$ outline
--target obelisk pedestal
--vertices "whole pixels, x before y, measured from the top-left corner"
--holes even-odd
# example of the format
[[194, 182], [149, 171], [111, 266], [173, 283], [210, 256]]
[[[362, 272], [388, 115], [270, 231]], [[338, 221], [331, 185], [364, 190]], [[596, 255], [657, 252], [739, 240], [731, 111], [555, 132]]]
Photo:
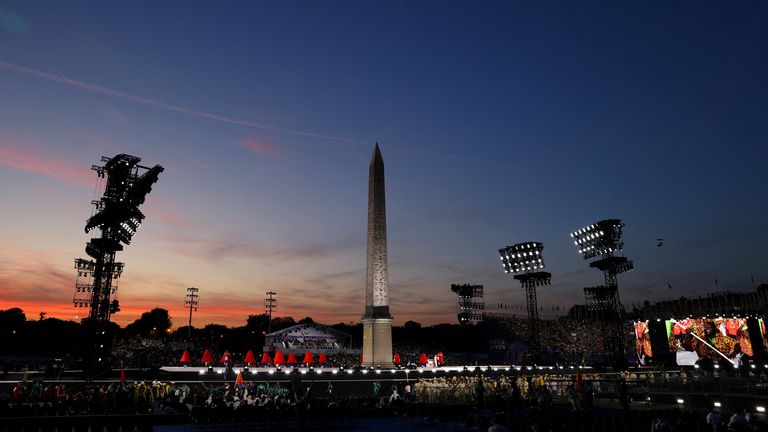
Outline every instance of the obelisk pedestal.
[[377, 143], [369, 167], [368, 231], [367, 242], [367, 265], [366, 298], [365, 312], [362, 320], [363, 326], [363, 366], [370, 367], [394, 368], [391, 336], [392, 318], [389, 311], [388, 296], [388, 278], [386, 226], [384, 170], [383, 160]]

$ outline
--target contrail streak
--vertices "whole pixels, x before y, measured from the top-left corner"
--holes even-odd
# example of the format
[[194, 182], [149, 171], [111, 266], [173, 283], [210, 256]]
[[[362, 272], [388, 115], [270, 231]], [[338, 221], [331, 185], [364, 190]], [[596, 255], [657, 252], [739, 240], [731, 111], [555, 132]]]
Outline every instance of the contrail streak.
[[200, 118], [251, 128], [280, 132], [300, 136], [347, 143], [368, 145], [370, 143], [354, 139], [285, 128], [253, 122], [195, 110], [182, 106], [167, 103], [149, 98], [138, 96], [120, 91], [68, 78], [64, 76], [55, 75], [3, 61], [0, 61], [0, 68], [24, 74], [49, 81], [67, 85], [75, 88], [94, 92], [174, 112], [182, 113]]
[[[156, 100], [69, 78], [63, 75], [56, 75], [29, 68], [0, 60], [0, 68], [72, 87], [134, 102], [170, 111], [190, 115], [196, 117], [249, 128], [273, 131], [297, 136], [313, 138], [343, 143], [369, 146], [370, 142], [349, 138], [287, 128], [243, 120], [188, 108], [183, 106], [171, 104]], [[500, 167], [504, 166], [499, 163], [440, 153], [402, 148], [406, 151], [427, 156], [433, 156], [460, 161], [470, 162], [487, 165]]]

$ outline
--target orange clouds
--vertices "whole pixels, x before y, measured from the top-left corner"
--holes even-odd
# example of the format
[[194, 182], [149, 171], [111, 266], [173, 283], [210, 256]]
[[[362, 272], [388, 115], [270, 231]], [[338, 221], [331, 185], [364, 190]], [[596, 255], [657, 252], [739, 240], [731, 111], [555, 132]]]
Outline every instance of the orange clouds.
[[21, 148], [12, 146], [6, 138], [0, 138], [0, 164], [16, 170], [31, 172], [44, 175], [73, 186], [80, 187], [92, 187], [95, 181], [95, 176], [88, 170], [86, 166], [63, 161], [60, 156], [51, 154], [26, 150]]
[[272, 157], [280, 155], [280, 151], [278, 147], [262, 139], [254, 137], [245, 137], [240, 141], [240, 145], [245, 148], [249, 150], [255, 154], [261, 156], [272, 156]]

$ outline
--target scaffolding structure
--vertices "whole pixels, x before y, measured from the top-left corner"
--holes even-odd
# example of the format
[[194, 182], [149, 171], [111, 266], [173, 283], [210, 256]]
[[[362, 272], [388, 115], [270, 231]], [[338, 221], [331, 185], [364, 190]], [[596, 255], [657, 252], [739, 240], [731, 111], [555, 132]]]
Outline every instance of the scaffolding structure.
[[484, 290], [483, 285], [460, 284], [451, 284], [451, 290], [458, 295], [458, 320], [461, 325], [466, 325], [472, 323], [476, 323], [484, 320], [485, 316]]
[[96, 210], [86, 223], [85, 233], [98, 229], [99, 235], [87, 242], [85, 250], [90, 259], [82, 258], [75, 259], [75, 267], [78, 273], [73, 300], [74, 307], [89, 308], [88, 316], [82, 320], [86, 327], [86, 341], [90, 348], [84, 360], [86, 373], [94, 374], [110, 367], [112, 336], [109, 324], [110, 316], [120, 310], [117, 298], [117, 281], [125, 268], [123, 263], [115, 261], [116, 253], [123, 250], [124, 245], [128, 245], [145, 217], [139, 208], [164, 168], [158, 164], [151, 168], [139, 165], [140, 158], [124, 154], [119, 154], [112, 158], [102, 157], [103, 165], [93, 165], [92, 168], [100, 179], [107, 178], [103, 195], [99, 200], [91, 201]]

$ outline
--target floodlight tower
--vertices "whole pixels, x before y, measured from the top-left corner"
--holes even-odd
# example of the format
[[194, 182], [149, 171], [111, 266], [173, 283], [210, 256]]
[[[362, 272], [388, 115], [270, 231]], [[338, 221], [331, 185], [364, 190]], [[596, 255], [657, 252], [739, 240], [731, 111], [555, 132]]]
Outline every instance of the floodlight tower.
[[633, 262], [624, 256], [616, 256], [614, 252], [623, 251], [622, 229], [625, 225], [618, 219], [606, 219], [595, 223], [571, 233], [571, 237], [585, 260], [600, 257], [596, 260], [589, 263], [590, 267], [603, 271], [605, 284], [601, 286], [584, 288], [586, 299], [591, 308], [600, 314], [600, 320], [608, 323], [609, 331], [606, 332], [606, 348], [615, 354], [617, 360], [623, 360], [625, 353], [623, 341], [623, 310], [619, 299], [618, 282], [618, 275], [633, 269]]
[[271, 333], [271, 329], [272, 313], [275, 308], [276, 310], [277, 298], [277, 293], [269, 291], [271, 292], [266, 292], [265, 301], [265, 310], [268, 315], [268, 333]]
[[485, 303], [482, 301], [484, 289], [482, 285], [473, 285], [465, 284], [461, 285], [455, 284], [451, 284], [451, 290], [458, 295], [458, 304], [459, 312], [457, 316], [460, 324], [465, 325], [483, 320]]
[[85, 227], [86, 233], [98, 227], [100, 235], [91, 239], [86, 245], [85, 252], [91, 259], [77, 258], [75, 264], [78, 274], [73, 302], [76, 307], [90, 307], [89, 315], [86, 321], [88, 330], [88, 341], [91, 345], [91, 350], [86, 359], [86, 369], [89, 373], [108, 368], [111, 351], [111, 338], [107, 325], [111, 314], [119, 311], [119, 302], [111, 297], [116, 294], [117, 288], [116, 280], [122, 273], [125, 264], [115, 261], [116, 253], [123, 250], [123, 244], [128, 245], [145, 216], [139, 209], [164, 168], [158, 164], [151, 168], [139, 165], [140, 158], [124, 154], [119, 154], [112, 158], [102, 157], [103, 166], [93, 165], [92, 170], [96, 171], [99, 178], [107, 178], [104, 193], [100, 200], [92, 201], [96, 211], [88, 220]]
[[192, 312], [197, 310], [199, 303], [199, 294], [198, 296], [199, 288], [191, 287], [187, 289], [187, 293], [185, 297], [185, 307], [189, 308], [188, 338], [188, 340], [191, 340], [192, 316]]
[[538, 242], [527, 242], [508, 246], [499, 250], [505, 273], [513, 273], [515, 279], [519, 280], [526, 293], [526, 304], [528, 316], [531, 349], [538, 357], [539, 351], [538, 326], [538, 311], [536, 287], [551, 284], [551, 273], [540, 271], [545, 265], [543, 259], [543, 244]]

